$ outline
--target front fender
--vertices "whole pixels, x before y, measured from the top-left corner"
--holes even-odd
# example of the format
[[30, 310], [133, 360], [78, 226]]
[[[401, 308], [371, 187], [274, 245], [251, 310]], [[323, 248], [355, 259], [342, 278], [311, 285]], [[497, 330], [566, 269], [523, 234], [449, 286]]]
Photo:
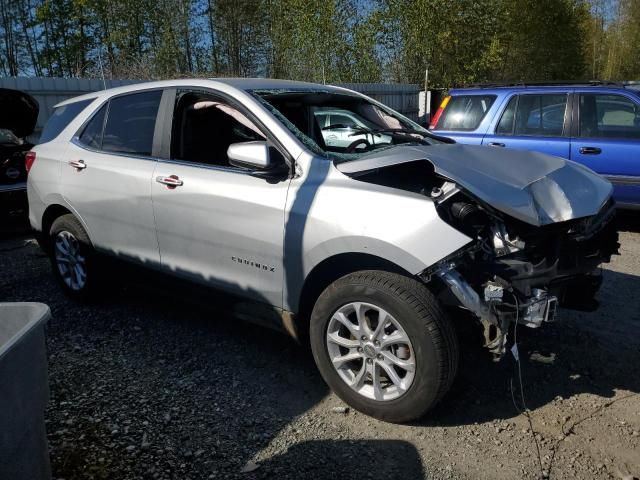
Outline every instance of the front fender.
[[388, 187], [370, 184], [352, 179], [331, 168], [331, 163], [325, 161], [324, 170], [316, 178], [294, 179], [291, 184], [285, 224], [283, 308], [296, 312], [305, 280], [311, 271], [324, 260], [337, 255], [355, 253], [372, 255], [392, 263], [409, 273], [416, 274], [458, 250], [473, 240], [442, 220], [438, 215], [433, 201], [425, 196]]

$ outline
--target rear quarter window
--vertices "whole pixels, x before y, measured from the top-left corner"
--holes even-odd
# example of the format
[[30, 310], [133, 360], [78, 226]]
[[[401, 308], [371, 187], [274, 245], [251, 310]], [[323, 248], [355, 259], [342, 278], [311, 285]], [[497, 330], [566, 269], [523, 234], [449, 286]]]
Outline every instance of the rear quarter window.
[[40, 144], [48, 142], [56, 138], [67, 126], [72, 121], [95, 99], [89, 99], [71, 103], [55, 108], [53, 113], [47, 122], [40, 137], [39, 142]]
[[461, 95], [452, 97], [444, 111], [437, 125], [436, 130], [470, 131], [477, 129], [481, 122], [496, 99], [496, 95]]
[[79, 137], [79, 142], [88, 147], [95, 149], [100, 149], [102, 145], [102, 138], [104, 125], [104, 121], [106, 116], [107, 104], [104, 104], [100, 109], [90, 120]]

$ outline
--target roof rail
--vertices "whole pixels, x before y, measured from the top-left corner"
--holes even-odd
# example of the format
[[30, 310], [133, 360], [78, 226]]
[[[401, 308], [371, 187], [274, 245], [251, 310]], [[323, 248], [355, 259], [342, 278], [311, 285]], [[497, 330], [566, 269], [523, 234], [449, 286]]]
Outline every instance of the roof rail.
[[511, 82], [490, 82], [474, 83], [466, 85], [461, 88], [484, 88], [507, 87], [528, 87], [551, 86], [577, 85], [596, 86], [624, 86], [633, 82], [621, 82], [597, 80], [583, 80], [581, 81], [533, 81]]

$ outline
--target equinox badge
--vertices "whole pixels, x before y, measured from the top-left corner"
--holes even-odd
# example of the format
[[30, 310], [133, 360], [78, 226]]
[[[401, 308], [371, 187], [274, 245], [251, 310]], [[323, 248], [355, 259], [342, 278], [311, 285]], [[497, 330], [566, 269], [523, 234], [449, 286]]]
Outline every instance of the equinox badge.
[[231, 258], [233, 262], [236, 262], [248, 266], [254, 267], [260, 270], [271, 272], [275, 272], [275, 267], [273, 266], [267, 265], [238, 257], [233, 255]]

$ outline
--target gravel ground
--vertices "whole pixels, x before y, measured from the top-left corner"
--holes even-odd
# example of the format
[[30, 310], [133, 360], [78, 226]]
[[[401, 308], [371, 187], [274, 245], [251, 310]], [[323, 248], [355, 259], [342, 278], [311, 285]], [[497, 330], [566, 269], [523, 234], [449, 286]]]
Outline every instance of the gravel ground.
[[497, 478], [538, 478], [540, 471], [534, 438], [538, 440], [543, 468], [551, 478], [640, 478], [640, 229], [631, 215], [623, 223], [621, 255], [606, 267], [600, 310], [594, 313], [561, 311], [558, 322], [536, 331], [524, 328], [518, 330], [526, 399], [534, 429], [514, 405], [509, 387], [515, 371], [512, 358], [493, 364], [473, 340], [463, 340], [461, 372], [450, 394], [426, 418], [413, 425], [385, 424], [347, 408], [323, 383], [308, 353], [277, 333], [223, 317], [213, 298], [206, 308], [153, 286], [126, 285], [118, 288], [108, 301], [87, 307], [65, 299], [53, 281], [48, 261], [27, 234], [6, 230], [0, 240], [0, 301], [39, 301], [49, 304], [54, 315], [47, 328], [51, 396], [46, 418], [54, 479], [87, 479], [334, 478]]

